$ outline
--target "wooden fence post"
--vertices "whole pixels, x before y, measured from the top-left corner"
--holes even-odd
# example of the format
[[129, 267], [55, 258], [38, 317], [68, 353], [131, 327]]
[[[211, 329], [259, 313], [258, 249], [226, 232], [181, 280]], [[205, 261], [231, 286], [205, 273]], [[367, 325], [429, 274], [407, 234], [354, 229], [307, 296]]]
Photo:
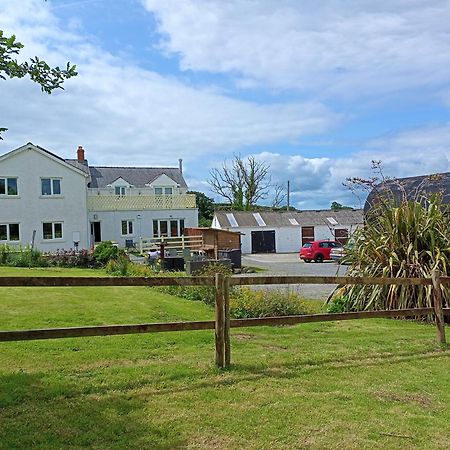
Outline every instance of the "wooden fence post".
[[230, 311], [229, 307], [230, 299], [230, 276], [225, 276], [224, 279], [224, 312], [225, 316], [224, 339], [225, 361], [225, 366], [226, 368], [230, 367], [231, 363], [231, 354], [230, 331]]
[[437, 329], [437, 340], [439, 345], [444, 346], [446, 345], [445, 328], [444, 316], [443, 312], [442, 299], [441, 283], [439, 278], [440, 274], [437, 270], [433, 270], [431, 276], [432, 274], [432, 279], [433, 287], [432, 292], [433, 298], [433, 302], [435, 317], [435, 321]]
[[225, 343], [224, 337], [225, 325], [224, 302], [224, 284], [223, 280], [225, 275], [218, 273], [215, 276], [215, 287], [216, 291], [215, 304], [215, 362], [218, 368], [224, 368], [225, 364]]

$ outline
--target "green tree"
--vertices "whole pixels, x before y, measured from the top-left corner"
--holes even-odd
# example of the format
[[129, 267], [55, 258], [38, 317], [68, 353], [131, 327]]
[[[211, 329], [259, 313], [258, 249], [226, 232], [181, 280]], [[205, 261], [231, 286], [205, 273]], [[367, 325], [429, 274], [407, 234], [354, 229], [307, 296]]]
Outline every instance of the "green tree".
[[252, 155], [245, 160], [235, 154], [230, 167], [225, 160], [221, 169], [214, 168], [210, 172], [210, 178], [208, 182], [211, 187], [212, 191], [227, 199], [233, 209], [240, 210], [250, 210], [254, 208], [258, 201], [266, 199], [271, 185], [271, 178], [269, 174], [269, 165], [261, 161], [257, 161]]
[[189, 191], [190, 194], [195, 194], [196, 198], [196, 202], [198, 209], [198, 218], [199, 226], [204, 227], [210, 227], [211, 225], [214, 214], [214, 208], [215, 204], [213, 199], [208, 197], [204, 193], [197, 191]]
[[335, 201], [334, 200], [331, 204], [330, 208], [333, 210], [339, 210], [348, 209], [352, 209], [351, 207], [343, 205]]
[[[28, 75], [32, 81], [40, 85], [42, 91], [51, 94], [54, 89], [63, 89], [62, 85], [66, 79], [77, 76], [76, 67], [68, 62], [65, 69], [61, 69], [58, 67], [51, 68], [47, 63], [36, 56], [28, 61], [19, 63], [15, 57], [20, 51], [24, 47], [23, 44], [17, 41], [15, 35], [9, 36], [4, 36], [4, 32], [0, 29], [0, 79], [6, 80], [8, 78], [22, 78]], [[7, 130], [7, 128], [0, 128], [0, 138], [2, 140], [1, 133]]]

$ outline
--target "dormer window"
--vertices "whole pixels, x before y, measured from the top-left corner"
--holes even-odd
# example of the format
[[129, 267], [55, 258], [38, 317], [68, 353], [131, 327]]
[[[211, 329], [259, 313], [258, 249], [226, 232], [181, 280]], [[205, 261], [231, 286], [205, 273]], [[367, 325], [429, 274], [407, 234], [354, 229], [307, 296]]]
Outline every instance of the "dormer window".
[[154, 189], [155, 195], [173, 195], [173, 188], [171, 187], [155, 187]]
[[124, 186], [115, 186], [115, 195], [121, 196], [125, 196], [126, 194], [126, 187]]

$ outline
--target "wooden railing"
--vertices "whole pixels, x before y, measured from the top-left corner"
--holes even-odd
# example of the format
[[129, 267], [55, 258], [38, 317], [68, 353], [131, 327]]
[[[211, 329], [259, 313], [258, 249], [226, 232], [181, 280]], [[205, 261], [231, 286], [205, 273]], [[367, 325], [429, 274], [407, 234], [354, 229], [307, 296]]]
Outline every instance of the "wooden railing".
[[[215, 363], [220, 369], [231, 365], [230, 329], [242, 327], [288, 325], [304, 323], [375, 318], [434, 316], [437, 330], [437, 341], [440, 346], [446, 346], [444, 315], [450, 316], [450, 308], [443, 308], [441, 284], [450, 284], [450, 277], [440, 277], [435, 271], [431, 278], [384, 278], [284, 276], [225, 277], [221, 274], [211, 277], [152, 277], [148, 278], [136, 277], [111, 278], [77, 277], [0, 277], [0, 287], [59, 287], [92, 286], [210, 286], [216, 288], [215, 321], [200, 321], [119, 325], [4, 331], [0, 331], [0, 341], [12, 341], [129, 334], [176, 331], [203, 330], [215, 329]], [[243, 319], [231, 319], [229, 309], [230, 287], [246, 285], [268, 285], [271, 284], [329, 284], [400, 285], [424, 285], [431, 286], [433, 301], [433, 307], [339, 313], [319, 314]]]
[[200, 235], [195, 235], [191, 236], [167, 237], [148, 238], [142, 237], [139, 241], [139, 249], [141, 254], [142, 254], [153, 249], [158, 249], [158, 251], [163, 243], [164, 249], [169, 250], [167, 249], [184, 250], [182, 249], [200, 250], [203, 246], [203, 237]]

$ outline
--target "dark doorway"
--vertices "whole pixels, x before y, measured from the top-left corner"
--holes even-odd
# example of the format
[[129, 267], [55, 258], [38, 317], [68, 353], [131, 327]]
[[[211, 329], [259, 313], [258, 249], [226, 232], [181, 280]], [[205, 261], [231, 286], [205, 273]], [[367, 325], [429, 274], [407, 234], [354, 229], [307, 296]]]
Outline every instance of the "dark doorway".
[[97, 243], [101, 242], [101, 223], [97, 221], [98, 222], [91, 222], [91, 240], [94, 242], [92, 243]]
[[270, 231], [251, 231], [252, 247], [252, 253], [276, 253], [275, 234], [275, 229]]
[[302, 235], [302, 246], [306, 243], [311, 242], [315, 240], [314, 231], [314, 227], [302, 227], [301, 231]]

